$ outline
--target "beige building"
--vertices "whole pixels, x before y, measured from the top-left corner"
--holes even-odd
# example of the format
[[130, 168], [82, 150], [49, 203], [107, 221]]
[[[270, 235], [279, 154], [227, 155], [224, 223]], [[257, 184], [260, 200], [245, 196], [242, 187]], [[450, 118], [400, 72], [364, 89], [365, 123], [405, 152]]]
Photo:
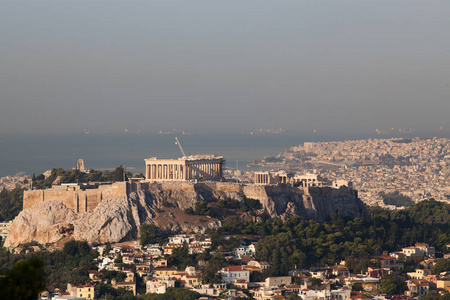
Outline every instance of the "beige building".
[[0, 225], [0, 235], [3, 241], [6, 240], [9, 230], [10, 227], [12, 223], [12, 221], [8, 221], [10, 222], [1, 222]]
[[425, 279], [426, 276], [431, 275], [431, 270], [429, 269], [416, 269], [415, 272], [408, 272], [407, 275], [412, 279]]
[[411, 297], [422, 297], [428, 294], [429, 290], [429, 283], [425, 281], [419, 280], [410, 280], [406, 281], [408, 289], [405, 293], [406, 296]]
[[70, 294], [71, 296], [83, 298], [88, 299], [95, 299], [96, 295], [95, 290], [95, 286], [91, 284], [81, 285], [80, 286], [72, 285], [69, 282], [67, 285], [67, 290]]
[[146, 170], [146, 179], [149, 181], [181, 181], [199, 179], [216, 180], [222, 178], [222, 171], [224, 162], [224, 158], [222, 156], [208, 155], [192, 155], [176, 159], [159, 159], [155, 157], [149, 158], [145, 160]]
[[438, 289], [443, 289], [449, 291], [450, 291], [450, 280], [442, 279], [440, 279], [436, 281], [436, 285]]

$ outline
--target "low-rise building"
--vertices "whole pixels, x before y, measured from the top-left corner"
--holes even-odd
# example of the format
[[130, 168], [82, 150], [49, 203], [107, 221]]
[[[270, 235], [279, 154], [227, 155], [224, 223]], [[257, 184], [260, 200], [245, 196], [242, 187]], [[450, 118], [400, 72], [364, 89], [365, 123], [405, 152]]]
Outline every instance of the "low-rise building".
[[154, 269], [154, 275], [157, 277], [162, 277], [167, 276], [171, 277], [176, 273], [178, 272], [177, 269], [176, 269], [172, 267], [159, 267]]
[[328, 299], [345, 300], [351, 297], [351, 290], [349, 289], [327, 290], [318, 290], [320, 291], [314, 290], [305, 289], [300, 291], [298, 295], [303, 299], [301, 300], [309, 300]]
[[278, 276], [276, 277], [270, 277], [266, 278], [265, 282], [265, 286], [268, 287], [279, 287], [283, 285], [287, 285], [291, 284], [292, 280], [292, 277], [290, 276]]
[[262, 271], [270, 268], [272, 266], [269, 263], [265, 262], [259, 262], [255, 260], [253, 260], [247, 263], [248, 267], [249, 266], [255, 267], [259, 269], [259, 271]]
[[121, 282], [116, 282], [116, 281], [114, 278], [111, 282], [112, 287], [117, 288], [115, 289], [122, 288], [123, 288], [132, 292], [135, 297], [136, 294], [136, 282], [125, 282], [127, 281]]
[[67, 290], [70, 294], [71, 296], [78, 297], [82, 298], [83, 297], [87, 299], [96, 299], [95, 286], [91, 284], [82, 285], [78, 286], [68, 283], [67, 286]]
[[230, 284], [237, 280], [241, 280], [250, 281], [250, 273], [247, 269], [246, 271], [243, 266], [231, 266], [223, 268], [218, 272], [221, 274], [222, 278], [223, 281]]
[[442, 289], [450, 291], [450, 278], [441, 278], [443, 279], [438, 279], [436, 282], [436, 286], [438, 289]]
[[419, 280], [425, 279], [426, 276], [431, 275], [431, 270], [427, 269], [416, 269], [415, 272], [408, 272], [407, 274], [409, 278], [414, 279], [421, 279]]
[[161, 294], [165, 294], [167, 290], [167, 288], [165, 284], [160, 282], [154, 281], [147, 281], [146, 284], [146, 293], [154, 294], [152, 293]]
[[151, 280], [147, 280], [146, 283], [146, 293], [153, 293], [162, 294], [166, 293], [167, 289], [175, 287], [176, 281], [167, 277], [164, 278], [162, 277], [158, 278], [154, 278]]
[[416, 243], [414, 247], [408, 247], [402, 248], [402, 252], [408, 257], [421, 256], [425, 256], [434, 257], [435, 255], [435, 249], [434, 247], [430, 247], [428, 244], [424, 243]]
[[397, 271], [403, 270], [404, 268], [404, 263], [399, 262], [398, 259], [392, 256], [381, 256], [380, 258], [381, 268], [386, 269]]
[[332, 274], [336, 276], [341, 277], [339, 276], [348, 277], [350, 274], [350, 272], [348, 268], [344, 266], [338, 265], [332, 267]]
[[427, 295], [429, 291], [429, 284], [427, 281], [423, 280], [409, 280], [405, 283], [407, 283], [408, 291], [405, 292], [406, 295], [410, 297], [421, 297]]

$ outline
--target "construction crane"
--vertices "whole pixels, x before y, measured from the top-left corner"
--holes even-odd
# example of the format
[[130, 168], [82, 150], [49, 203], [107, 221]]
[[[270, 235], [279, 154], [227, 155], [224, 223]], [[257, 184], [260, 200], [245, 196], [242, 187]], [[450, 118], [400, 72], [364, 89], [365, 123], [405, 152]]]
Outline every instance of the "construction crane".
[[186, 155], [182, 147], [180, 142], [179, 141], [177, 137], [175, 137], [176, 142], [174, 143], [177, 145], [178, 145], [182, 153], [183, 157], [186, 157]]

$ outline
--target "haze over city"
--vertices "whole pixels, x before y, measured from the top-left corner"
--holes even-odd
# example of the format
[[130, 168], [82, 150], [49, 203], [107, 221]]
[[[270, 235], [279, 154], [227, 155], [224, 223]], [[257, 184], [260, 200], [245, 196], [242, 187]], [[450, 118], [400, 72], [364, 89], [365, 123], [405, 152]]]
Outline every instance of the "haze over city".
[[261, 127], [324, 132], [373, 132], [377, 129], [404, 128], [433, 134], [450, 127], [448, 116], [450, 88], [450, 40], [442, 37], [448, 36], [450, 3], [446, 1], [286, 1], [231, 1], [221, 2], [199, 1], [107, 1], [11, 1], [2, 3], [0, 13], [0, 134], [72, 133], [138, 130], [153, 132], [175, 128], [197, 132], [237, 132]]

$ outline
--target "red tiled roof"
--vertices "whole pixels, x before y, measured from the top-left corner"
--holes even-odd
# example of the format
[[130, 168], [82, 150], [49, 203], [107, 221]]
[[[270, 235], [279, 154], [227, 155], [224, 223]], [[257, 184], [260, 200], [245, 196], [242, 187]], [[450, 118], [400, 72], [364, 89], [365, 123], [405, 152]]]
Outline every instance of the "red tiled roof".
[[96, 287], [94, 285], [90, 284], [85, 284], [87, 285], [74, 286], [77, 288], [81, 288], [92, 287]]
[[383, 260], [387, 260], [396, 259], [395, 257], [389, 256], [381, 256], [379, 257]]
[[243, 266], [239, 266], [241, 265], [237, 266], [229, 266], [222, 269], [222, 270], [227, 271], [246, 271]]

